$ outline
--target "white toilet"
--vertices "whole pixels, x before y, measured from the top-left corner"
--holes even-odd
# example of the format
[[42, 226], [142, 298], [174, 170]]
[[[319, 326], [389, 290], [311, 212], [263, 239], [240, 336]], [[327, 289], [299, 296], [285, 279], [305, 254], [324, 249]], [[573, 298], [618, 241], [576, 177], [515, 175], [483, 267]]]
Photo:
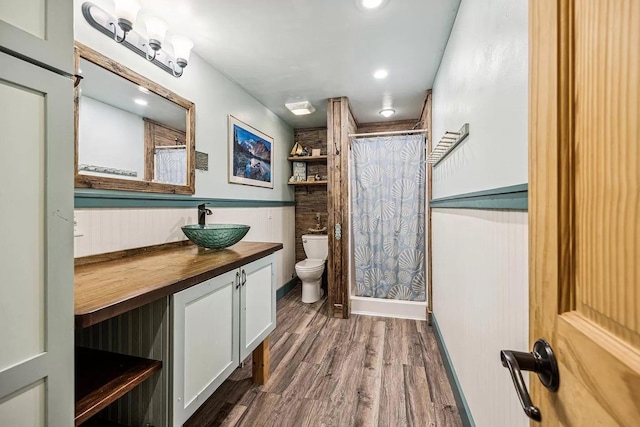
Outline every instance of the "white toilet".
[[307, 259], [296, 263], [295, 268], [297, 275], [302, 280], [302, 302], [307, 303], [312, 303], [318, 301], [323, 295], [323, 291], [321, 288], [321, 281], [328, 253], [328, 235], [315, 235], [311, 234], [302, 236], [303, 246]]

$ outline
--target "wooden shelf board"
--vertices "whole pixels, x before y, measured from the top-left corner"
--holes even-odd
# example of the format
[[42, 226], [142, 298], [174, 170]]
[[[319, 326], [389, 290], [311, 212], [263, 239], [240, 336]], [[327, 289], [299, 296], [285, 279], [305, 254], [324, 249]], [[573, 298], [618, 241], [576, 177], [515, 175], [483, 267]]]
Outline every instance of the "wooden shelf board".
[[322, 155], [320, 156], [292, 156], [288, 157], [288, 160], [293, 161], [306, 162], [310, 163], [317, 162], [326, 162], [327, 160], [327, 155]]
[[328, 181], [307, 181], [303, 182], [289, 182], [288, 185], [319, 185], [327, 185]]
[[75, 356], [75, 426], [79, 426], [106, 407], [147, 379], [162, 368], [162, 362], [148, 359], [81, 347], [76, 347]]

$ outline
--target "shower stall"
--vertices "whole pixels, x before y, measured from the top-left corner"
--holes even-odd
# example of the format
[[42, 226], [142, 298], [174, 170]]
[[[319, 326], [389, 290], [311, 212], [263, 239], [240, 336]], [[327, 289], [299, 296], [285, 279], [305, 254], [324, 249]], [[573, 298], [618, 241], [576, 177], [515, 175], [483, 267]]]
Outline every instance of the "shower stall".
[[426, 246], [426, 206], [425, 129], [397, 132], [383, 132], [367, 134], [352, 134], [349, 167], [350, 269], [351, 313], [420, 319], [426, 319], [427, 295]]

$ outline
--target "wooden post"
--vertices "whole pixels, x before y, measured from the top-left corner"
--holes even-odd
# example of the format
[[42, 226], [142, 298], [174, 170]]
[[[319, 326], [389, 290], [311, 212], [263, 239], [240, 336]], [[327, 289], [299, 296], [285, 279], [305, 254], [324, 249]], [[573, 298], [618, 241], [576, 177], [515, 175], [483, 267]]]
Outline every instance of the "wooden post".
[[349, 249], [348, 182], [349, 134], [356, 132], [358, 125], [351, 111], [346, 97], [328, 99], [327, 128], [328, 180], [328, 241], [329, 245], [328, 262], [328, 308], [330, 317], [349, 318], [350, 312], [348, 267], [349, 263]]
[[269, 380], [270, 372], [270, 354], [269, 345], [270, 340], [268, 335], [257, 348], [253, 351], [252, 355], [253, 367], [252, 365], [253, 382], [260, 385], [264, 385]]

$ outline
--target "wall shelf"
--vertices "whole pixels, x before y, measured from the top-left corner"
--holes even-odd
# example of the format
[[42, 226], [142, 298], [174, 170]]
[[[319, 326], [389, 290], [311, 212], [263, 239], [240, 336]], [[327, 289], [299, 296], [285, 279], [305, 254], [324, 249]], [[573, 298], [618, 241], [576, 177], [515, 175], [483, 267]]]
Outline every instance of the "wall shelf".
[[293, 182], [289, 182], [288, 185], [292, 185], [303, 186], [303, 185], [310, 186], [316, 186], [327, 185], [328, 181], [324, 180], [322, 181], [307, 181]]
[[162, 368], [162, 362], [154, 360], [80, 347], [76, 347], [75, 354], [75, 426], [79, 426], [106, 407], [130, 391]]
[[427, 159], [427, 163], [432, 164], [434, 168], [449, 155], [457, 145], [461, 143], [469, 134], [469, 123], [465, 123], [460, 129], [459, 131], [455, 132], [447, 131], [438, 143], [432, 150]]
[[327, 155], [321, 155], [319, 156], [292, 156], [288, 157], [289, 162], [290, 161], [294, 161], [312, 163], [319, 163], [326, 162], [327, 160]]

